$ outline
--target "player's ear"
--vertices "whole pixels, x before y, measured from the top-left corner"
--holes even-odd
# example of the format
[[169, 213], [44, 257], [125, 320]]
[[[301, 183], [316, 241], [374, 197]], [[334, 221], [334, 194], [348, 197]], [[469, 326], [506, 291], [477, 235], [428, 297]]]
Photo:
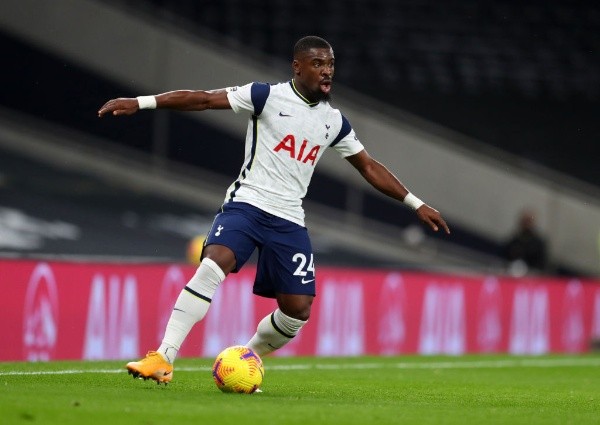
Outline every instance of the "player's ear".
[[294, 59], [292, 63], [292, 67], [294, 75], [300, 75], [300, 64], [298, 60], [296, 59]]

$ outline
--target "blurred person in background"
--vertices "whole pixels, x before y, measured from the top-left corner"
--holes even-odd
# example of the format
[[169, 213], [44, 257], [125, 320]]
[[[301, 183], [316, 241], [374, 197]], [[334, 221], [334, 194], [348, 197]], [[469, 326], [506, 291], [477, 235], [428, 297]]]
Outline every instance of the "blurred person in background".
[[546, 241], [537, 228], [535, 212], [530, 209], [525, 209], [519, 215], [515, 232], [511, 235], [505, 246], [505, 256], [509, 263], [509, 273], [516, 275], [522, 275], [526, 274], [532, 269], [539, 272], [547, 271], [547, 254]]

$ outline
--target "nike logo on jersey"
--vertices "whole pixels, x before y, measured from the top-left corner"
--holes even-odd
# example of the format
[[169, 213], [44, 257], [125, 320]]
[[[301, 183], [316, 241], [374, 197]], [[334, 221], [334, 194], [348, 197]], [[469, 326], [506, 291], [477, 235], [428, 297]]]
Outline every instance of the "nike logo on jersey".
[[316, 279], [311, 279], [307, 280], [303, 278], [302, 278], [301, 282], [302, 284], [306, 284], [314, 281]]
[[284, 117], [292, 117], [292, 115], [281, 113], [283, 112], [279, 112], [279, 116]]

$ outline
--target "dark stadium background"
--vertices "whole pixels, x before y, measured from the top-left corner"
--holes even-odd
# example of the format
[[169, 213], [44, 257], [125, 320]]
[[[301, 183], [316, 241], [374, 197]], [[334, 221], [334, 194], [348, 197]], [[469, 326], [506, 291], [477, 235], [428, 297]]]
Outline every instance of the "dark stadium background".
[[[508, 152], [527, 170], [551, 169], [569, 178], [561, 183], [587, 188], [597, 195], [600, 184], [600, 8], [596, 2], [550, 0], [546, 1], [473, 1], [441, 2], [418, 0], [296, 1], [148, 1], [108, 0], [101, 2], [126, 12], [168, 24], [286, 73], [294, 41], [304, 34], [319, 34], [333, 44], [337, 60], [336, 80], [348, 98], [360, 102], [364, 95], [393, 105], [416, 117], [464, 135], [475, 141], [461, 147], [482, 152]], [[193, 205], [139, 191], [59, 163], [50, 164], [13, 149], [0, 147], [0, 210], [5, 228], [16, 220], [31, 227], [58, 228], [58, 235], [29, 229], [22, 232], [31, 244], [0, 244], [0, 253], [9, 256], [100, 256], [184, 261], [187, 241], [208, 226], [217, 204]], [[194, 167], [226, 177], [222, 181], [234, 181], [240, 168], [242, 155], [241, 141], [215, 126], [193, 120], [184, 114], [166, 112], [142, 113], [124, 120], [98, 119], [95, 112], [108, 98], [141, 94], [135, 80], [126, 86], [0, 28], [5, 88], [0, 93], [1, 115], [10, 122], [27, 123], [43, 132], [65, 131], [90, 136], [85, 140], [117, 155], [132, 149], [159, 167]], [[502, 241], [492, 240], [471, 227], [454, 225], [452, 238], [427, 235], [432, 246], [454, 246], [460, 251], [481, 253], [481, 267], [502, 267]], [[408, 258], [384, 259], [366, 250], [320, 242], [320, 263], [392, 267], [425, 267]], [[360, 214], [383, 224], [404, 227], [414, 224], [413, 213], [379, 197], [364, 185]], [[347, 183], [317, 170], [307, 198], [309, 202], [332, 206], [343, 213]], [[561, 274], [590, 274], [589, 270], [576, 270], [553, 257], [551, 272]], [[77, 223], [80, 233], [74, 235], [61, 227], [57, 221]], [[157, 150], [154, 132], [161, 131], [168, 142]], [[219, 143], [190, 143], [192, 137]], [[600, 223], [591, 223], [591, 233], [599, 230]], [[21, 213], [39, 220], [22, 219]]]

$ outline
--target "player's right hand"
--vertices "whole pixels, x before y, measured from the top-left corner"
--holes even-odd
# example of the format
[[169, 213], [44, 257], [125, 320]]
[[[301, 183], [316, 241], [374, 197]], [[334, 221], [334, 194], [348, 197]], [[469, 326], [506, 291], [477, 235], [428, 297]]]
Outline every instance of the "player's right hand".
[[98, 115], [100, 118], [109, 113], [115, 116], [120, 115], [131, 115], [135, 113], [139, 110], [139, 104], [137, 98], [118, 98], [107, 101], [99, 110]]
[[416, 210], [417, 215], [420, 220], [425, 224], [429, 226], [433, 231], [437, 232], [441, 228], [446, 234], [450, 234], [450, 230], [444, 219], [442, 217], [440, 213], [435, 209], [426, 204], [424, 204]]

